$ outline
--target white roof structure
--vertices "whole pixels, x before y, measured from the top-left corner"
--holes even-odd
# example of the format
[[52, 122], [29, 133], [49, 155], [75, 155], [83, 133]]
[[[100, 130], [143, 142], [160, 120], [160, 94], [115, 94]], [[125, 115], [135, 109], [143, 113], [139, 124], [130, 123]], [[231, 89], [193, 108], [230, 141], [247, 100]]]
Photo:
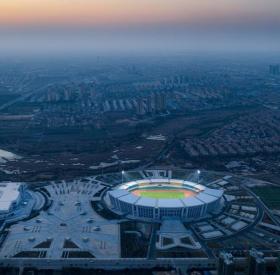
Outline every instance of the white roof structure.
[[142, 197], [140, 197], [140, 198], [136, 203], [135, 205], [139, 205], [147, 207], [156, 207], [157, 200], [152, 198]]
[[205, 232], [214, 231], [215, 229], [212, 225], [208, 224], [200, 226], [199, 227], [200, 232]]
[[9, 211], [11, 206], [14, 202], [16, 202], [20, 195], [20, 191], [19, 189], [22, 184], [20, 183], [10, 182], [6, 182], [4, 183], [0, 183], [0, 213]]
[[248, 225], [246, 222], [242, 221], [239, 221], [237, 222], [231, 226], [231, 229], [236, 230], [234, 231], [239, 231], [240, 230]]
[[124, 189], [116, 189], [113, 191], [109, 191], [109, 193], [113, 193], [115, 198], [118, 198], [122, 196], [128, 195], [128, 192]]
[[183, 207], [185, 206], [180, 199], [158, 199], [158, 207], [161, 208], [178, 208]]
[[[188, 181], [175, 179], [152, 179], [145, 179], [128, 182], [122, 184], [117, 187], [109, 192], [112, 197], [117, 198], [121, 201], [139, 206], [147, 207], [170, 208], [178, 208], [185, 207], [200, 206], [204, 204], [208, 204], [216, 201], [223, 196], [224, 190], [211, 189], [204, 186], [203, 185]], [[145, 188], [148, 186], [152, 187], [157, 185], [165, 187], [169, 186], [188, 189], [198, 194], [192, 197], [181, 198], [175, 199], [163, 199], [151, 198], [138, 196], [132, 193], [132, 191], [138, 188]]]
[[131, 194], [128, 194], [119, 198], [120, 201], [128, 203], [133, 204], [138, 200], [139, 200], [139, 197], [135, 195]]
[[185, 206], [191, 207], [194, 206], [198, 206], [203, 205], [203, 202], [198, 199], [195, 197], [191, 197], [187, 198], [181, 199]]
[[223, 236], [223, 233], [221, 231], [217, 230], [209, 232], [207, 232], [202, 234], [202, 236], [206, 239], [215, 238]]

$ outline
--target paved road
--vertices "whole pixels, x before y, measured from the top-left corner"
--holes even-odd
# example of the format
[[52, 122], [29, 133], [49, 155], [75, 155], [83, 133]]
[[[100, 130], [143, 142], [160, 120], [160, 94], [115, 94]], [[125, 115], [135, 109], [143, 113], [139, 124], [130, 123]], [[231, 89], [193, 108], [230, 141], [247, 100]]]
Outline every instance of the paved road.
[[[150, 269], [156, 267], [168, 268], [169, 267], [176, 267], [183, 266], [190, 269], [193, 268], [210, 268], [215, 269], [218, 263], [216, 259], [200, 258], [160, 258], [153, 260], [148, 260], [144, 258], [111, 259], [92, 259], [84, 258], [78, 259], [73, 258], [57, 259], [35, 258], [31, 259], [23, 258], [11, 258], [7, 259], [1, 259], [1, 267], [10, 267], [10, 266], [23, 268], [25, 267], [30, 268], [34, 267], [42, 269], [55, 269], [57, 270], [63, 268], [83, 268], [88, 269], [97, 268], [108, 270], [113, 270], [129, 268], [131, 269], [136, 268]], [[241, 257], [239, 258], [234, 258], [236, 266], [244, 267], [247, 262], [247, 258]], [[277, 257], [265, 257], [266, 262], [267, 266], [273, 266], [278, 261]]]
[[15, 99], [5, 103], [6, 104], [2, 104], [0, 107], [0, 111], [1, 111], [16, 103], [24, 100], [31, 96], [34, 93], [28, 93], [26, 94], [25, 94]]
[[147, 259], [155, 259], [156, 257], [156, 242], [157, 228], [157, 224], [153, 224], [152, 226], [152, 230], [149, 246], [147, 254]]
[[2, 111], [18, 102], [23, 101], [31, 96], [35, 93], [36, 93], [40, 92], [53, 85], [54, 83], [50, 84], [48, 84], [43, 86], [38, 89], [35, 90], [37, 91], [33, 91], [27, 92], [13, 100], [12, 100], [1, 105], [0, 106], [0, 111]]
[[269, 217], [276, 225], [280, 226], [280, 225], [279, 221], [275, 218], [273, 213], [263, 202], [256, 194], [247, 187], [244, 186], [244, 189], [246, 189], [246, 191], [252, 195], [258, 202], [265, 211], [266, 213]]

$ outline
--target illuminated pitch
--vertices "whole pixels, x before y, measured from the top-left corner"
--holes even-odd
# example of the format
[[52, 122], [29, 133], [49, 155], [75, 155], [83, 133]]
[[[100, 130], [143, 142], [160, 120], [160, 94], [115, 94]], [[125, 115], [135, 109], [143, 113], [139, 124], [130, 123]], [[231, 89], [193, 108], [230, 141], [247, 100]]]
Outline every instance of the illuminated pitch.
[[134, 195], [144, 197], [156, 199], [181, 199], [195, 196], [197, 194], [194, 192], [189, 190], [181, 189], [177, 189], [179, 188], [173, 189], [156, 188], [152, 189], [138, 189], [131, 192], [134, 194]]
[[124, 182], [108, 191], [107, 193], [110, 209], [116, 213], [130, 218], [150, 220], [161, 220], [166, 217], [179, 218], [186, 221], [197, 220], [205, 217], [209, 214], [222, 208], [223, 202], [223, 190], [212, 189], [198, 183], [185, 180], [168, 178], [148, 178], [144, 179]]

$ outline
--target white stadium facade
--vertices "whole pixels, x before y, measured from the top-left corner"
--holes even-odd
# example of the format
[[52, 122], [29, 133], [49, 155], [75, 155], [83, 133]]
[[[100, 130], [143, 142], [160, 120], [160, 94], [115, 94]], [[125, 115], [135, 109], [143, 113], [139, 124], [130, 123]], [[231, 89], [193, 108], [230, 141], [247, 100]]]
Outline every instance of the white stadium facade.
[[211, 213], [215, 213], [221, 209], [223, 204], [223, 190], [211, 189], [200, 184], [188, 181], [175, 179], [165, 179], [161, 178], [157, 179], [153, 178], [128, 182], [122, 184], [107, 192], [107, 201], [109, 201], [111, 210], [120, 215], [123, 215], [133, 219], [160, 220], [164, 218], [179, 218], [185, 221], [190, 221], [200, 219], [206, 217]]

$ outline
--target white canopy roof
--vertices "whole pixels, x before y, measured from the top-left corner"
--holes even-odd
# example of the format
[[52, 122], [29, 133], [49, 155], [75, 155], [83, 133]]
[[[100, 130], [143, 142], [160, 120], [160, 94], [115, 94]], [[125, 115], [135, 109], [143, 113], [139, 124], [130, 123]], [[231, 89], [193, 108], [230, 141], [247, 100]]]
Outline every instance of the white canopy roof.
[[10, 182], [6, 182], [4, 183], [0, 183], [0, 212], [9, 210], [13, 202], [17, 200], [20, 194], [19, 189], [22, 184], [20, 183]]

